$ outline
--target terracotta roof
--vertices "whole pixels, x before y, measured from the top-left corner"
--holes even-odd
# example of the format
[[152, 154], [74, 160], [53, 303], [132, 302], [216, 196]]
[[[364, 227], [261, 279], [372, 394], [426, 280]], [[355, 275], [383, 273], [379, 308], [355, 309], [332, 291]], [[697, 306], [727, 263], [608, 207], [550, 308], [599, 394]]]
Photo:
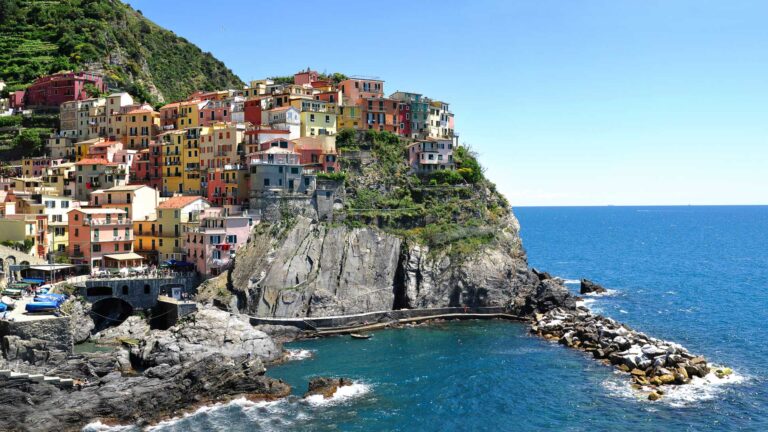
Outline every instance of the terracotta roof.
[[151, 109], [147, 108], [138, 108], [140, 109], [135, 109], [128, 112], [127, 114], [131, 114], [148, 113], [154, 113], [155, 111]]
[[160, 110], [173, 108], [178, 107], [180, 106], [180, 102], [173, 102], [175, 103], [170, 103], [165, 105], [160, 108]]
[[327, 154], [336, 154], [335, 138], [326, 139], [319, 137], [302, 137], [291, 141], [297, 146], [299, 150], [320, 150]]
[[118, 163], [110, 162], [105, 159], [97, 158], [86, 158], [88, 159], [83, 159], [75, 164], [76, 165], [102, 165], [115, 166], [119, 165]]
[[198, 200], [203, 199], [203, 196], [177, 196], [168, 199], [160, 204], [158, 208], [162, 209], [171, 208], [182, 208]]

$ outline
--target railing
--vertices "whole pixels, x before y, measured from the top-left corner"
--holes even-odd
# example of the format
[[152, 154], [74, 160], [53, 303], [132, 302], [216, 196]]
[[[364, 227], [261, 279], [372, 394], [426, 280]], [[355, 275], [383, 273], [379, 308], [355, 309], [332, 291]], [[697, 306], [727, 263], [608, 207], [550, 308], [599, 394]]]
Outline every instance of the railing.
[[110, 225], [131, 225], [133, 220], [129, 219], [109, 219], [111, 220], [103, 219], [87, 219], [83, 221], [83, 224], [87, 226]]

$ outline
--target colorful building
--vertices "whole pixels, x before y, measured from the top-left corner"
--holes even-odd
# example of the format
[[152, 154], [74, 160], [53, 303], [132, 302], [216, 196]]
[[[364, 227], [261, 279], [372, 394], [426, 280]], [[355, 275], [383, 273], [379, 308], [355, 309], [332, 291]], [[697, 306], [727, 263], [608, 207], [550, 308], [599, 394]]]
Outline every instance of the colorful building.
[[112, 208], [124, 210], [127, 217], [133, 220], [142, 220], [155, 213], [157, 207], [159, 202], [159, 195], [157, 190], [145, 185], [125, 185], [123, 186], [117, 186], [107, 189], [96, 190], [91, 193], [89, 205], [95, 207], [108, 208]]
[[106, 92], [106, 86], [101, 75], [91, 72], [63, 72], [41, 77], [36, 80], [26, 89], [24, 103], [26, 107], [58, 107], [64, 102], [87, 99], [89, 97], [88, 90], [89, 85], [99, 92]]
[[131, 265], [135, 266], [140, 265], [142, 258], [133, 253], [133, 226], [132, 222], [124, 210], [113, 208], [81, 208], [69, 210], [68, 219], [69, 244], [67, 249], [72, 263], [89, 265], [93, 270], [111, 267], [123, 267]]
[[453, 158], [453, 139], [440, 139], [428, 138], [430, 139], [416, 141], [408, 146], [408, 154], [409, 164], [414, 172], [418, 174], [424, 174], [439, 170], [452, 170], [456, 167]]
[[294, 151], [298, 152], [300, 156], [300, 162], [306, 169], [324, 172], [336, 172], [340, 171], [335, 142], [335, 136], [319, 136], [315, 137], [303, 137], [292, 141], [295, 146]]
[[384, 97], [384, 81], [371, 78], [350, 78], [339, 83], [338, 87], [342, 95], [343, 106], [356, 105], [360, 99], [379, 98]]
[[148, 148], [150, 143], [160, 131], [160, 121], [159, 114], [147, 105], [140, 108], [129, 111], [125, 116], [125, 141], [123, 141], [127, 146], [128, 149], [135, 149]]
[[190, 213], [199, 212], [211, 206], [202, 196], [175, 196], [163, 201], [157, 208], [157, 244], [158, 258], [160, 262], [172, 259], [182, 261], [186, 261], [186, 251], [183, 246], [182, 225], [190, 221]]
[[75, 173], [76, 180], [75, 185], [75, 198], [84, 201], [88, 201], [92, 191], [99, 189], [107, 189], [116, 186], [123, 186], [128, 184], [129, 176], [129, 165], [107, 161], [106, 159], [83, 159], [75, 163], [76, 168]]
[[251, 218], [237, 207], [210, 207], [192, 215], [189, 223], [185, 224], [185, 243], [187, 260], [195, 264], [197, 271], [204, 277], [211, 277], [220, 274], [231, 266], [236, 252], [247, 240], [253, 223]]

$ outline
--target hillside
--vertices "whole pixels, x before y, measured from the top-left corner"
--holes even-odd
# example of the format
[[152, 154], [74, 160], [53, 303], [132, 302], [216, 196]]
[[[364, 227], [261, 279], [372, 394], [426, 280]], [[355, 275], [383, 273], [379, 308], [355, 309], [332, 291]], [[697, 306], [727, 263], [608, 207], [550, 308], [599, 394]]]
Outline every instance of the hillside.
[[155, 24], [127, 5], [117, 0], [0, 0], [0, 78], [8, 83], [11, 90], [27, 85], [39, 76], [64, 70], [94, 69], [106, 74], [108, 86], [122, 89], [151, 102], [161, 102], [183, 98], [193, 91], [228, 88], [242, 85], [242, 81], [221, 62], [185, 39]]

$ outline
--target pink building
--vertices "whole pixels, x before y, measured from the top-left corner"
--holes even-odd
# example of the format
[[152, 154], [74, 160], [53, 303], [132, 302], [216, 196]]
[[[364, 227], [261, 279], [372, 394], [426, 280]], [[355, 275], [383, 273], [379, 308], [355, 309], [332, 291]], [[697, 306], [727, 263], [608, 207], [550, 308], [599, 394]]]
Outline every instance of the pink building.
[[408, 150], [409, 164], [414, 172], [418, 174], [427, 174], [433, 171], [440, 170], [453, 170], [455, 166], [453, 158], [453, 139], [437, 139], [429, 138], [429, 139], [417, 141], [408, 146]]
[[89, 72], [65, 72], [46, 76], [39, 78], [31, 85], [26, 89], [25, 102], [25, 106], [36, 106], [59, 107], [62, 103], [71, 101], [87, 99], [89, 96], [86, 90], [86, 86], [91, 85], [98, 90], [102, 92], [106, 92], [106, 86], [101, 75]]
[[361, 78], [352, 78], [341, 82], [340, 82], [338, 87], [342, 94], [343, 103], [346, 105], [357, 105], [360, 99], [384, 98], [384, 80]]
[[68, 226], [69, 242], [67, 251], [73, 264], [88, 264], [92, 269], [99, 268], [135, 267], [141, 264], [142, 257], [133, 252], [133, 231], [132, 222], [127, 216], [125, 211], [117, 208], [74, 208], [68, 212]]
[[209, 126], [215, 123], [228, 123], [232, 121], [231, 117], [233, 108], [232, 100], [227, 99], [223, 100], [208, 100], [200, 110], [199, 126]]
[[192, 223], [188, 226], [185, 239], [187, 260], [195, 264], [199, 273], [205, 277], [209, 277], [218, 275], [230, 266], [235, 253], [239, 247], [246, 243], [252, 224], [251, 218], [237, 207], [227, 208], [214, 207], [205, 209], [198, 213], [196, 223]]
[[290, 130], [264, 129], [258, 129], [256, 130], [250, 130], [245, 132], [245, 150], [246, 154], [252, 153], [260, 151], [261, 144], [272, 141], [276, 139], [281, 139], [288, 140], [290, 135]]

